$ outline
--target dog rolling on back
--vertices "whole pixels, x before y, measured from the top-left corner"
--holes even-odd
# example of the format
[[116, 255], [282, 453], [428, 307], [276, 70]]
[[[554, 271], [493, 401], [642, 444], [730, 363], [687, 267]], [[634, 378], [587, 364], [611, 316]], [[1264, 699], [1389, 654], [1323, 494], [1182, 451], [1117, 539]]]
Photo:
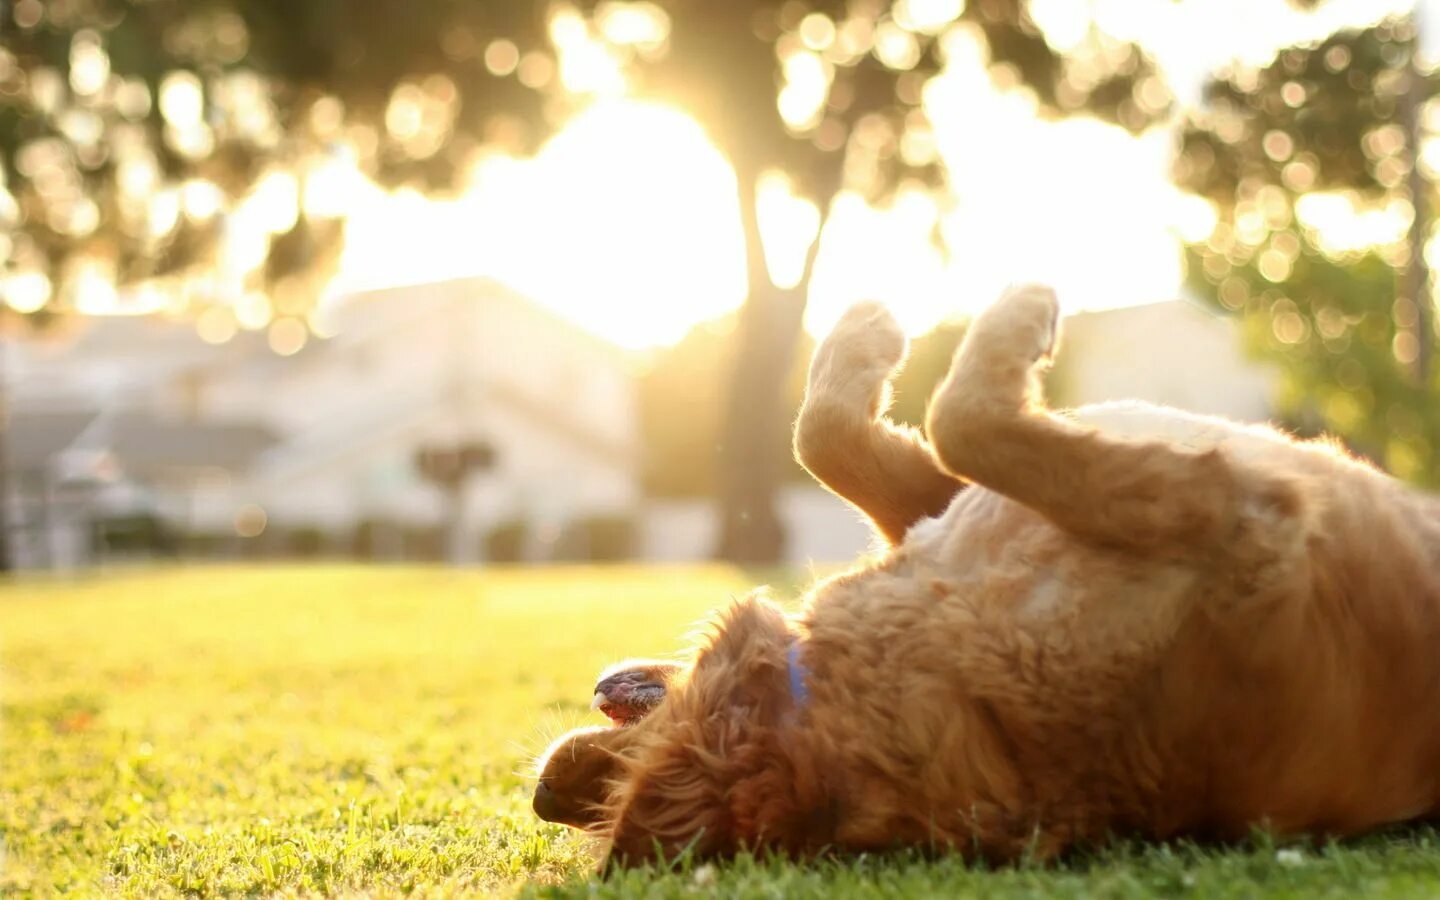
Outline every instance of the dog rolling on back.
[[891, 546], [883, 556], [815, 586], [793, 619], [762, 598], [747, 598], [723, 612], [683, 678], [605, 754], [612, 766], [589, 801], [600, 809], [587, 823], [608, 839], [612, 863], [634, 864], [687, 851], [704, 858], [766, 848], [795, 856], [915, 845], [948, 847], [994, 860], [1047, 855], [1114, 835], [1234, 837], [1260, 825], [1281, 834], [1345, 835], [1435, 812], [1440, 766], [1440, 511], [1432, 501], [1323, 443], [1297, 443], [1271, 430], [1134, 404], [1105, 405], [1062, 415], [1045, 409], [1036, 377], [1057, 342], [1058, 307], [1051, 291], [1030, 287], [1010, 292], [976, 320], [930, 405], [925, 436], [884, 420], [887, 382], [904, 358], [904, 337], [882, 307], [855, 307], [817, 351], [796, 433], [797, 456], [815, 477], [870, 517]]

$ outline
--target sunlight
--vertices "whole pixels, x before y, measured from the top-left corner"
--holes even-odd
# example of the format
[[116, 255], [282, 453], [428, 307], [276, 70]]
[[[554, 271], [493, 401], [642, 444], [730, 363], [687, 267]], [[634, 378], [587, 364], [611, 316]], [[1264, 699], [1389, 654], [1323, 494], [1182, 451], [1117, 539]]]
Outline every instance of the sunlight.
[[847, 307], [861, 300], [880, 300], [888, 305], [904, 329], [912, 335], [920, 334], [957, 311], [958, 301], [947, 282], [944, 259], [930, 239], [938, 216], [934, 202], [927, 194], [907, 191], [889, 209], [871, 209], [858, 194], [843, 194], [836, 200], [831, 219], [822, 236], [806, 314], [806, 328], [813, 336], [827, 333]]
[[779, 288], [790, 289], [800, 284], [804, 277], [806, 260], [812, 245], [817, 237], [821, 223], [820, 211], [813, 201], [795, 194], [790, 179], [781, 172], [769, 172], [762, 178], [757, 194], [757, 206], [769, 277]]
[[513, 242], [509, 253], [494, 259], [496, 276], [584, 326], [628, 347], [677, 341], [693, 323], [737, 307], [745, 291], [743, 251], [733, 177], [726, 162], [691, 118], [659, 105], [618, 101], [598, 105], [571, 124], [525, 169], [528, 176], [497, 185], [480, 182], [478, 195], [494, 193], [513, 218], [508, 224], [496, 215], [491, 240]]
[[695, 121], [668, 107], [625, 100], [599, 102], [550, 141], [533, 162], [493, 156], [478, 167], [472, 191], [452, 202], [430, 202], [413, 193], [371, 194], [352, 220], [340, 271], [344, 292], [482, 274], [497, 278], [589, 330], [623, 346], [637, 348], [675, 342], [694, 324], [737, 307], [745, 292], [744, 261], [733, 174]]
[[1299, 198], [1295, 205], [1295, 215], [1312, 234], [1321, 250], [1332, 255], [1356, 252], [1379, 246], [1396, 246], [1404, 239], [1412, 223], [1414, 212], [1409, 202], [1402, 198], [1393, 198], [1381, 206], [1364, 206], [1352, 192], [1312, 192]]
[[[628, 100], [606, 100], [575, 120], [531, 161], [492, 156], [477, 167], [473, 189], [457, 200], [437, 203], [412, 192], [356, 191], [338, 293], [473, 275], [492, 276], [583, 327], [626, 348], [673, 344], [693, 325], [736, 309], [745, 294], [744, 253], [732, 172], [696, 122], [674, 109]], [[856, 195], [842, 195], [833, 205], [816, 260], [806, 327], [822, 335], [848, 305], [867, 298], [887, 301], [909, 333], [919, 334], [957, 313], [973, 312], [1015, 279], [1054, 280], [1072, 310], [1138, 303], [1171, 297], [1182, 279], [1177, 232], [1191, 234], [1207, 225], [1206, 211], [1182, 200], [1166, 180], [1167, 146], [1161, 135], [1137, 142], [1119, 129], [1092, 122], [1045, 123], [968, 72], [936, 84], [936, 137], [953, 167], [960, 203], [943, 212], [923, 190], [905, 190], [887, 208], [871, 208]], [[759, 197], [769, 272], [782, 288], [800, 283], [806, 252], [820, 225], [820, 211], [779, 177], [765, 181]], [[950, 102], [986, 114], [991, 126], [979, 134], [939, 109]], [[1098, 273], [1091, 261], [1096, 258], [1129, 256], [1128, 265]], [[933, 242], [938, 228], [955, 252], [949, 261]]]

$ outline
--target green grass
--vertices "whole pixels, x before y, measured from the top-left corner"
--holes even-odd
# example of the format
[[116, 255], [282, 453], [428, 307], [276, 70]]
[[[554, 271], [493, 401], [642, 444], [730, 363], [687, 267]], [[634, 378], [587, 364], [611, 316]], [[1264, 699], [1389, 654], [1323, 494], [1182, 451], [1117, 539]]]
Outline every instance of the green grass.
[[143, 897], [177, 895], [449, 895], [525, 891], [563, 896], [1037, 896], [1440, 896], [1440, 836], [1428, 828], [1405, 829], [1338, 846], [1278, 848], [1261, 839], [1236, 849], [1122, 846], [1053, 866], [986, 871], [950, 858], [866, 858], [801, 866], [752, 860], [595, 880], [590, 847], [574, 833], [536, 821], [529, 812], [529, 759], [554, 733], [591, 720], [586, 690], [595, 671], [614, 658], [676, 650], [698, 618], [749, 584], [745, 574], [724, 568], [635, 568], [473, 572], [335, 567], [260, 570], [211, 568], [106, 575], [78, 581], [20, 580], [0, 588], [0, 693], [4, 715], [0, 767], [0, 893], [75, 892]]

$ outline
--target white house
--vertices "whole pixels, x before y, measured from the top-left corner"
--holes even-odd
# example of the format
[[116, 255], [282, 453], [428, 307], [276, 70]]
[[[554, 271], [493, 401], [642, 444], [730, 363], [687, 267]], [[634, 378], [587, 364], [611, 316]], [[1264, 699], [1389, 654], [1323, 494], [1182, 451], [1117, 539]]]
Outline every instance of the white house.
[[1224, 416], [1241, 421], [1265, 421], [1272, 415], [1276, 376], [1272, 369], [1245, 356], [1236, 322], [1185, 299], [1069, 315], [1063, 323], [1062, 345], [1055, 366], [1059, 391], [1056, 402], [1069, 406], [1119, 399], [1138, 399], [1201, 413]]
[[[637, 412], [632, 377], [621, 351], [491, 281], [468, 279], [372, 292], [347, 299], [335, 315], [336, 337], [311, 343], [294, 357], [276, 357], [249, 334], [222, 348], [206, 347], [180, 322], [89, 320], [69, 340], [24, 346], [11, 381], [20, 431], [36, 416], [61, 411], [93, 419], [48, 452], [51, 461], [107, 455], [153, 510], [189, 531], [231, 533], [239, 516], [277, 530], [300, 528], [348, 535], [359, 522], [381, 522], [377, 553], [387, 555], [387, 529], [443, 525], [453, 516], [459, 523], [452, 558], [477, 559], [483, 534], [504, 522], [527, 522], [525, 555], [544, 559], [566, 527], [584, 520], [630, 513], [639, 503]], [[414, 462], [421, 449], [486, 444], [493, 452], [493, 466], [470, 477], [457, 511], [440, 488], [422, 478]], [[145, 443], [145, 433], [165, 438]]]
[[[449, 516], [444, 492], [422, 478], [414, 462], [420, 449], [480, 442], [494, 449], [494, 467], [470, 477], [463, 499], [455, 560], [477, 559], [482, 535], [501, 523], [524, 520], [535, 543], [527, 554], [542, 558], [564, 527], [583, 518], [625, 515], [639, 502], [637, 410], [633, 381], [621, 351], [487, 279], [466, 279], [373, 292], [350, 298], [335, 316], [337, 335], [290, 360], [268, 356], [240, 369], [228, 368], [186, 386], [216, 418], [260, 418], [285, 437], [262, 456], [251, 474], [225, 494], [231, 503], [244, 495], [264, 509], [270, 521], [339, 530], [369, 519], [420, 526], [437, 523]], [[219, 497], [199, 515], [218, 525], [233, 514]]]

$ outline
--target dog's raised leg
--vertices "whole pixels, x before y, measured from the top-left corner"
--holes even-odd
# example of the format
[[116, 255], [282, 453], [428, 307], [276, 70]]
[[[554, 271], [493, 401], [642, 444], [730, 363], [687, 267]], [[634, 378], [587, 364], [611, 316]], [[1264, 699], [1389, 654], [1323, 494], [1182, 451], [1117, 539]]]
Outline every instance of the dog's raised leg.
[[956, 356], [949, 374], [932, 399], [927, 416], [927, 434], [944, 468], [1026, 505], [1077, 536], [1137, 552], [1192, 558], [1224, 551], [1242, 526], [1294, 515], [1299, 498], [1286, 480], [1236, 464], [1221, 449], [1193, 450], [1169, 442], [1111, 437], [1044, 409], [1038, 375], [1058, 341], [1059, 306], [1051, 289], [1028, 285], [1009, 292], [975, 320]]
[[794, 430], [794, 449], [797, 459], [821, 483], [864, 513], [889, 543], [899, 544], [908, 529], [920, 519], [940, 514], [965, 483], [942, 470], [928, 444], [916, 430], [891, 423], [884, 415], [889, 399], [889, 380], [902, 364], [907, 348], [904, 334], [889, 312], [879, 303], [862, 303], [849, 309], [813, 355], [805, 399]]

